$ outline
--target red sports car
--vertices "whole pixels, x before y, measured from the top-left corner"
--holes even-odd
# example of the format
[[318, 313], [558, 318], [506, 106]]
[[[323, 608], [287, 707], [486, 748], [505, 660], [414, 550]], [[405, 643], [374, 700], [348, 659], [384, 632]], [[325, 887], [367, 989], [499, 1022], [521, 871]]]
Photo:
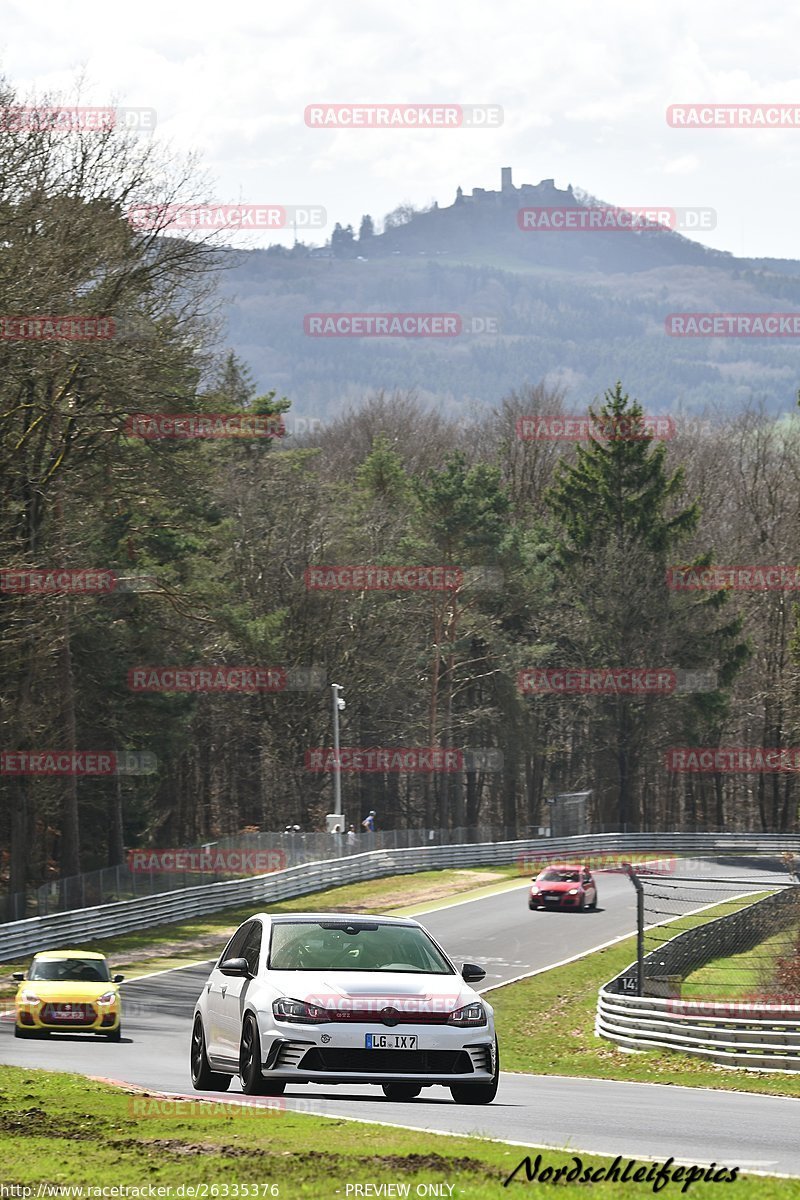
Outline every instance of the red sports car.
[[583, 910], [587, 908], [594, 910], [597, 906], [597, 888], [592, 876], [587, 867], [579, 864], [552, 864], [539, 873], [531, 885], [529, 896], [529, 909], [545, 908], [574, 909]]

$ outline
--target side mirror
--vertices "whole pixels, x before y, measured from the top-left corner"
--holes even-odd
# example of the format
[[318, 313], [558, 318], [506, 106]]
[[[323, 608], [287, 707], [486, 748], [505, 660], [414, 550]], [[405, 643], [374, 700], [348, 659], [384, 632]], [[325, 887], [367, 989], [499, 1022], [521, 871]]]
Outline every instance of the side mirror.
[[24, 972], [14, 972], [12, 975], [12, 979], [17, 982], [23, 982], [26, 977]]
[[461, 971], [462, 978], [467, 983], [477, 982], [485, 978], [486, 974], [485, 970], [477, 964], [469, 963], [463, 963]]
[[227, 976], [238, 977], [250, 977], [250, 970], [246, 959], [242, 958], [232, 958], [224, 961], [219, 968], [222, 973]]
[[112, 977], [112, 981], [116, 984], [123, 982], [126, 977], [122, 974], [116, 974]]

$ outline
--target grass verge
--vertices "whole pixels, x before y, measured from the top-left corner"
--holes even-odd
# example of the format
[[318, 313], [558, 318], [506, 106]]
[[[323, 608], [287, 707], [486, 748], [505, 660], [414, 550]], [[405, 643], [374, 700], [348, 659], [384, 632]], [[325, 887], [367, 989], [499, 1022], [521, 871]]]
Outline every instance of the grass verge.
[[[800, 1074], [765, 1074], [749, 1070], [737, 1071], [672, 1051], [658, 1050], [630, 1053], [595, 1035], [594, 1028], [598, 989], [628, 966], [636, 955], [636, 938], [631, 938], [552, 970], [491, 990], [487, 997], [495, 1009], [504, 1070], [714, 1088], [800, 1097]], [[684, 917], [668, 926], [673, 934], [731, 912], [759, 898], [752, 897], [717, 905], [706, 913]]]
[[[153, 1115], [141, 1115], [146, 1096], [73, 1075], [0, 1066], [0, 1183], [33, 1186], [31, 1195], [59, 1195], [47, 1185], [129, 1188], [162, 1188], [161, 1197], [192, 1195], [187, 1188], [200, 1185], [206, 1197], [277, 1196], [285, 1200], [373, 1195], [428, 1195], [488, 1200], [514, 1194], [537, 1197], [553, 1194], [550, 1181], [527, 1182], [524, 1168], [507, 1188], [502, 1185], [527, 1154], [534, 1163], [540, 1153], [539, 1175], [548, 1167], [573, 1169], [579, 1158], [582, 1170], [608, 1168], [610, 1159], [568, 1150], [540, 1150], [470, 1137], [453, 1137], [293, 1112], [272, 1100], [269, 1108], [236, 1110], [223, 1102], [179, 1104], [150, 1098]], [[797, 1180], [746, 1177], [737, 1181], [736, 1195], [744, 1200], [786, 1200], [797, 1195]], [[617, 1181], [592, 1182], [592, 1196], [604, 1200], [622, 1195], [653, 1194], [653, 1184], [642, 1181], [625, 1190]], [[704, 1200], [717, 1195], [714, 1182], [693, 1182], [689, 1195]], [[658, 1192], [664, 1198], [683, 1194], [680, 1176]]]
[[[715, 959], [693, 972], [682, 983], [681, 994], [684, 999], [703, 999], [710, 998], [735, 999], [761, 997], [768, 998], [768, 991], [781, 991], [773, 982], [779, 958], [790, 958], [797, 953], [796, 947], [800, 936], [800, 926], [796, 926], [778, 933], [749, 950], [741, 953]], [[773, 998], [786, 1000], [786, 996]], [[800, 1003], [800, 996], [794, 1001]]]

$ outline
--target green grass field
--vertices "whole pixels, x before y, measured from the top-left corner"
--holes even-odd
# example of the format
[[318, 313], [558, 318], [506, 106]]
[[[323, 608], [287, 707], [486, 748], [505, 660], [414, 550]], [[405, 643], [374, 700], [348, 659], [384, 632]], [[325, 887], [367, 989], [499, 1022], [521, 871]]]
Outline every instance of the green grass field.
[[[453, 1137], [292, 1112], [277, 1101], [260, 1110], [191, 1101], [181, 1104], [66, 1074], [0, 1066], [0, 1184], [32, 1185], [32, 1196], [59, 1194], [38, 1185], [162, 1188], [161, 1197], [186, 1195], [191, 1184], [205, 1189], [204, 1197], [252, 1196], [328, 1200], [382, 1193], [354, 1189], [394, 1184], [392, 1195], [427, 1195], [484, 1200], [510, 1195], [541, 1197], [554, 1193], [550, 1180], [527, 1182], [524, 1167], [507, 1188], [502, 1185], [527, 1155], [540, 1173], [560, 1168], [598, 1171], [611, 1165], [610, 1159], [569, 1150], [536, 1149], [534, 1130], [530, 1148], [474, 1137]], [[798, 1195], [799, 1181], [751, 1177], [737, 1180], [734, 1195], [745, 1200], [787, 1200]], [[588, 1184], [597, 1199], [654, 1194], [653, 1183], [603, 1181]], [[715, 1182], [693, 1182], [689, 1195], [704, 1200], [720, 1195]], [[560, 1179], [557, 1194], [584, 1195], [585, 1184]], [[680, 1177], [659, 1190], [661, 1197], [681, 1196], [684, 1180]], [[639, 1159], [632, 1171], [650, 1164]], [[629, 1160], [623, 1159], [617, 1170], [624, 1170]]]
[[749, 951], [712, 960], [686, 977], [681, 988], [681, 996], [686, 999], [700, 998], [747, 999], [766, 995], [773, 983], [777, 960], [782, 957], [790, 957], [795, 954], [800, 928], [796, 926], [770, 937]]

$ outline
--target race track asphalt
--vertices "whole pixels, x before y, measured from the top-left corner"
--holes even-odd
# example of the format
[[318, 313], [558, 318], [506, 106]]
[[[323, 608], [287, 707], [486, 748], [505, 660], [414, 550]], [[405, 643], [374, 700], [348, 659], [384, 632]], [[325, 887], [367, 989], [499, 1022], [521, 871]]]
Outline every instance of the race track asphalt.
[[[315, 1085], [288, 1089], [282, 1100], [264, 1099], [266, 1105], [439, 1132], [483, 1135], [518, 1145], [566, 1148], [565, 1159], [582, 1152], [716, 1164], [800, 1177], [800, 1100], [744, 1093], [555, 1076], [503, 1073], [496, 1102], [481, 1108], [456, 1106], [445, 1088], [427, 1088], [415, 1102], [389, 1103], [375, 1087]], [[119, 1044], [79, 1034], [58, 1034], [45, 1041], [16, 1041], [9, 1021], [0, 1022], [0, 1062], [63, 1070], [125, 1082], [162, 1093], [192, 1095], [188, 1054], [192, 1010], [211, 964], [202, 964], [157, 974], [123, 984], [124, 1034]], [[598, 912], [575, 913], [529, 912], [524, 887], [430, 912], [418, 917], [457, 962], [478, 961], [488, 969], [481, 991], [560, 962], [632, 932], [635, 921], [635, 892], [624, 875], [600, 874]], [[718, 887], [720, 898], [734, 889], [712, 881], [737, 877], [756, 889], [759, 883], [787, 880], [774, 864], [749, 860], [747, 864], [717, 861], [682, 865], [681, 873], [708, 880], [703, 902], [709, 903]], [[699, 889], [689, 882], [685, 896], [675, 899], [674, 911], [698, 907]], [[237, 1079], [227, 1095], [233, 1101], [241, 1095]]]

